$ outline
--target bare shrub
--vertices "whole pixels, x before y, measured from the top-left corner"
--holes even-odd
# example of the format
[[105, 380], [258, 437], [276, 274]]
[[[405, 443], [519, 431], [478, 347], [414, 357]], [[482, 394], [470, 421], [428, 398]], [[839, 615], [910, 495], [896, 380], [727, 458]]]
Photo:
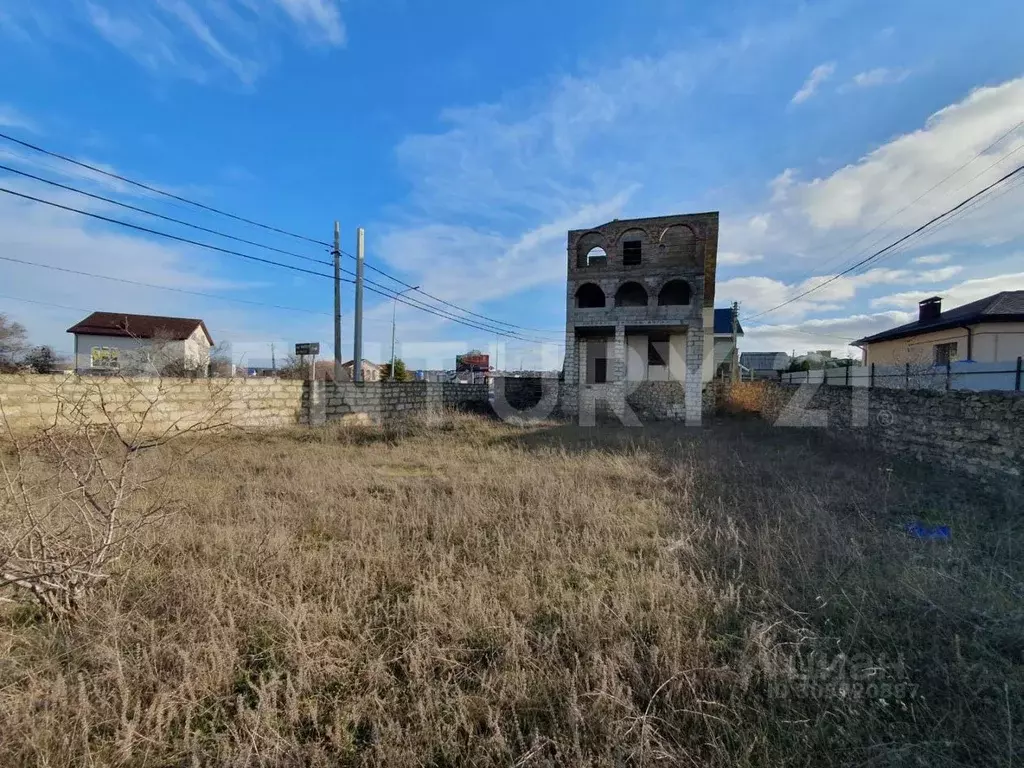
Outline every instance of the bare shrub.
[[[205, 410], [169, 421], [160, 417], [167, 386], [163, 381], [153, 385], [120, 378], [121, 394], [108, 393], [111, 381], [86, 383], [78, 395], [68, 395], [64, 386], [58, 387], [56, 416], [48, 426], [28, 438], [18, 435], [1, 412], [7, 432], [6, 450], [0, 457], [3, 485], [0, 491], [0, 590], [11, 589], [32, 596], [49, 617], [58, 621], [75, 617], [89, 594], [113, 578], [126, 551], [135, 545], [139, 531], [169, 512], [173, 495], [168, 486], [179, 463], [200, 447], [192, 438], [184, 451], [177, 451], [174, 442], [225, 426], [226, 400], [214, 389]], [[160, 451], [159, 463], [146, 462], [147, 453]]]

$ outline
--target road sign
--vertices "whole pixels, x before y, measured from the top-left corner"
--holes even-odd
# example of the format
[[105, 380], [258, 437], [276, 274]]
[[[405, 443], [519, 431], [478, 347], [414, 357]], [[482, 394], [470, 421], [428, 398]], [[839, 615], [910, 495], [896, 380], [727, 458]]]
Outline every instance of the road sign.
[[299, 356], [314, 355], [320, 355], [320, 345], [317, 341], [313, 343], [299, 343], [295, 344], [295, 355]]

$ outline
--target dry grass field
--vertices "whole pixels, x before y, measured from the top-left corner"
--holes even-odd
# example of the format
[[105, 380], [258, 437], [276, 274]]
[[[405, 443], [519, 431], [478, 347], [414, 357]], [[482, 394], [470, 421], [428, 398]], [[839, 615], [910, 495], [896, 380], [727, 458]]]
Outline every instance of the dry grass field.
[[[139, 533], [115, 574], [70, 621], [54, 623], [12, 591], [0, 606], [0, 765], [7, 766], [856, 766], [1017, 766], [1024, 755], [1024, 541], [1019, 506], [950, 476], [856, 452], [807, 430], [781, 430], [738, 417], [694, 430], [669, 425], [641, 430], [506, 425], [465, 415], [385, 431], [353, 427], [207, 439], [206, 448], [173, 470], [166, 513]], [[911, 519], [950, 525], [951, 541], [923, 541], [902, 530]]]

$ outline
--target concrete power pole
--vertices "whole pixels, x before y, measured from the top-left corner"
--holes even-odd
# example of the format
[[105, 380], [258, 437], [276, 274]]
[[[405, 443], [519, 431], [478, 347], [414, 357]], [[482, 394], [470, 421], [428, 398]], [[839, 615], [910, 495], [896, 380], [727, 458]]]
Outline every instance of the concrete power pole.
[[363, 360], [362, 343], [363, 301], [364, 265], [364, 228], [357, 228], [357, 236], [355, 302], [353, 373], [353, 381], [363, 382], [362, 358]]
[[734, 382], [740, 379], [738, 343], [738, 318], [739, 306], [737, 302], [733, 302], [731, 314], [732, 357], [731, 374], [731, 380]]
[[341, 344], [341, 294], [340, 261], [341, 256], [340, 247], [340, 222], [334, 221], [334, 230], [333, 262], [334, 274], [334, 380], [339, 383], [342, 379], [343, 369], [343, 362]]

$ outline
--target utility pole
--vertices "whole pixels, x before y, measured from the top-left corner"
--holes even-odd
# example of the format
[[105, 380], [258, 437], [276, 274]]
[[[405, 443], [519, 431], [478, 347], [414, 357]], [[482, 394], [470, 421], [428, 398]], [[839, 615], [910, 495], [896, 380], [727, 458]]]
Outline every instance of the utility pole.
[[334, 221], [334, 230], [333, 260], [334, 276], [334, 382], [342, 382], [343, 362], [341, 344], [341, 294], [340, 261], [341, 256], [340, 247], [340, 222]]
[[396, 380], [395, 368], [396, 358], [396, 321], [397, 299], [402, 295], [410, 291], [419, 290], [419, 285], [395, 293], [393, 297], [393, 314], [392, 327], [391, 354], [390, 377], [392, 381]]
[[275, 346], [273, 342], [271, 344], [272, 370], [276, 372], [276, 365]]
[[362, 335], [363, 301], [364, 263], [364, 229], [360, 227], [357, 231], [357, 235], [355, 305], [354, 336], [353, 381], [363, 382], [362, 357]]
[[732, 353], [731, 379], [734, 383], [739, 380], [739, 363], [738, 340], [738, 318], [739, 306], [737, 302], [733, 302], [732, 306], [731, 317]]

